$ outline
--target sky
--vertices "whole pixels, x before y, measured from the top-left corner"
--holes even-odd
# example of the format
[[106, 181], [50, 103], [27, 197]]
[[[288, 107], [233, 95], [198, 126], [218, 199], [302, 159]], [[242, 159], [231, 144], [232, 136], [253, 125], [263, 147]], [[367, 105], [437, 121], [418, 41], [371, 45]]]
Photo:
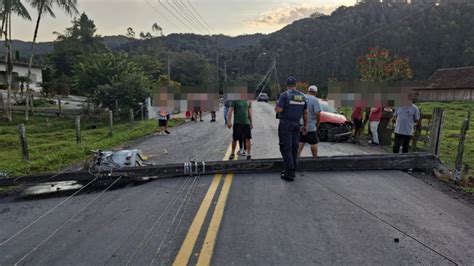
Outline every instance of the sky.
[[[85, 12], [96, 24], [98, 34], [103, 36], [112, 35], [125, 35], [128, 27], [133, 28], [136, 33], [142, 32], [152, 32], [151, 27], [155, 23], [162, 27], [165, 35], [172, 33], [223, 34], [233, 36], [245, 34], [262, 33], [270, 33], [278, 30], [296, 20], [307, 17], [315, 12], [329, 14], [341, 5], [354, 5], [357, 0], [236, 0], [79, 0], [78, 8], [81, 13]], [[64, 32], [65, 28], [70, 26], [73, 18], [66, 16], [60, 9], [55, 8], [56, 18], [45, 17], [40, 26], [38, 41], [50, 41], [55, 39], [53, 32]], [[27, 21], [15, 18], [12, 24], [13, 30], [13, 39], [18, 39], [28, 41], [32, 39], [37, 13], [30, 9], [32, 21]]]

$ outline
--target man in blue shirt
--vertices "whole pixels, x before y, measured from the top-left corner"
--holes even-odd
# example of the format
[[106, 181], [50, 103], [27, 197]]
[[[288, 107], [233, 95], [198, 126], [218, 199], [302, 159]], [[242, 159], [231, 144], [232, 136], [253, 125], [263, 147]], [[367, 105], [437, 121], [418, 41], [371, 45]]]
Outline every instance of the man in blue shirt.
[[420, 119], [420, 112], [418, 108], [415, 104], [411, 104], [413, 105], [400, 107], [396, 108], [395, 115], [396, 124], [395, 127], [395, 142], [393, 148], [393, 153], [399, 154], [400, 150], [400, 146], [402, 146], [402, 153], [408, 153], [409, 149], [409, 143], [413, 135], [414, 128], [415, 124], [417, 124]]
[[[296, 79], [290, 76], [287, 80], [287, 91], [281, 94], [277, 103], [275, 110], [280, 121], [278, 130], [280, 150], [284, 161], [285, 169], [281, 174], [281, 178], [287, 181], [294, 181], [295, 173], [297, 167], [299, 136], [301, 130], [305, 136], [307, 133], [307, 127], [308, 115], [306, 98], [304, 94], [296, 90]], [[301, 128], [300, 121], [302, 116], [304, 125]]]
[[319, 130], [321, 109], [320, 106], [319, 101], [316, 96], [318, 90], [317, 86], [313, 85], [308, 88], [308, 94], [305, 95], [307, 103], [308, 115], [308, 132], [305, 136], [301, 131], [299, 142], [299, 157], [301, 157], [301, 154], [306, 143], [310, 144], [313, 158], [317, 158], [318, 150], [317, 145], [319, 141], [318, 138], [317, 131]]

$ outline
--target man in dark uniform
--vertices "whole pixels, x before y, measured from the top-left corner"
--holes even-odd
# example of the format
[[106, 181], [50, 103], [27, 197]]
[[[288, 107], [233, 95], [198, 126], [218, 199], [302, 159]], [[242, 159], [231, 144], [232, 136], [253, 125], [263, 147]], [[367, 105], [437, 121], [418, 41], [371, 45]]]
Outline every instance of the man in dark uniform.
[[[298, 149], [300, 130], [305, 136], [307, 133], [307, 127], [308, 115], [306, 98], [304, 94], [296, 90], [296, 79], [290, 76], [287, 80], [287, 91], [281, 94], [277, 103], [275, 110], [280, 121], [278, 130], [280, 150], [284, 161], [285, 169], [281, 174], [281, 178], [288, 181], [293, 181], [295, 177], [295, 172], [297, 167]], [[303, 116], [304, 125], [301, 128], [300, 121]]]

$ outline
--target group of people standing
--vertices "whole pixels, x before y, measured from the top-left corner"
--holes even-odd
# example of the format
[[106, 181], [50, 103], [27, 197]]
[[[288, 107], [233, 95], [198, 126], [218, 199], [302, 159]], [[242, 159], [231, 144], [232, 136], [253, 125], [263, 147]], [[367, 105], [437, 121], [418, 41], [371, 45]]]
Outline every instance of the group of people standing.
[[[390, 139], [392, 136], [392, 127], [395, 135], [392, 151], [397, 154], [400, 152], [400, 148], [402, 148], [402, 153], [408, 153], [409, 149], [409, 143], [414, 133], [415, 125], [419, 123], [420, 119], [420, 110], [414, 103], [412, 99], [412, 103], [405, 106], [401, 106], [394, 109], [387, 107], [364, 108], [360, 106], [353, 107], [352, 120], [355, 128], [354, 137], [358, 143], [366, 123], [368, 120], [371, 137], [370, 144], [376, 146], [381, 144], [381, 136], [380, 132], [387, 132], [386, 134]], [[383, 115], [385, 115], [388, 122], [383, 124], [381, 123]], [[364, 122], [364, 109], [368, 115]]]

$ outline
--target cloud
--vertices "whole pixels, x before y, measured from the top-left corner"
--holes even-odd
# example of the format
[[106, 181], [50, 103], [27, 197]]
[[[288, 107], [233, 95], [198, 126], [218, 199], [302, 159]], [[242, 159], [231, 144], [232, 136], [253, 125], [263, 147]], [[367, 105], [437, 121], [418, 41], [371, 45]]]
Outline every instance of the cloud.
[[249, 25], [253, 27], [262, 27], [275, 26], [286, 25], [300, 19], [309, 17], [316, 12], [325, 14], [329, 14], [339, 6], [331, 5], [319, 5], [304, 3], [300, 3], [298, 4], [291, 4], [293, 5], [286, 4], [278, 8], [270, 10], [263, 12], [261, 16], [250, 21], [249, 20]]

